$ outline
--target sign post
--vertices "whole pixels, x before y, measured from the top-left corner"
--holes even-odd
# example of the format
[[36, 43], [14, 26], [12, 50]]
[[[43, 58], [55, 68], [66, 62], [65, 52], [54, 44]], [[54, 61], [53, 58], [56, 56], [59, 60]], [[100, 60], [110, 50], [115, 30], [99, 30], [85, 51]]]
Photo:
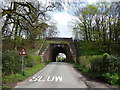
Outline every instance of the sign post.
[[25, 76], [24, 69], [24, 55], [27, 55], [26, 51], [23, 47], [20, 51], [19, 55], [22, 55], [22, 75]]
[[24, 55], [22, 55], [22, 75], [24, 76], [25, 75], [24, 72]]

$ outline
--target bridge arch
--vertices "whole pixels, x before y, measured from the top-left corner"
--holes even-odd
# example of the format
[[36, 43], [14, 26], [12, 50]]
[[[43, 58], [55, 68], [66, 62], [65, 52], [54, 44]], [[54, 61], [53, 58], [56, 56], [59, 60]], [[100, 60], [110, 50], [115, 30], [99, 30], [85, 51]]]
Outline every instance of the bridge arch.
[[64, 53], [66, 56], [66, 62], [74, 62], [73, 56], [72, 55], [70, 51], [70, 49], [68, 45], [69, 44], [56, 44], [52, 43], [54, 44], [50, 44], [50, 53], [49, 57], [50, 55], [50, 60], [53, 62], [57, 61], [56, 60], [57, 55], [60, 53]]
[[62, 47], [56, 47], [55, 48], [54, 47], [52, 51], [51, 55], [52, 53], [51, 58], [52, 62], [56, 62], [56, 57], [57, 57], [59, 53], [64, 53], [66, 55], [66, 59], [68, 59], [67, 55], [68, 57], [66, 49]]
[[[64, 53], [66, 56], [66, 62], [75, 62], [76, 64], [76, 56], [77, 58], [76, 49], [74, 43], [72, 39], [73, 38], [57, 38], [53, 37], [55, 38], [46, 38], [46, 39], [49, 43], [45, 49], [42, 53], [41, 56], [42, 56], [42, 60], [43, 62], [46, 61], [50, 61], [55, 62], [56, 60], [57, 55], [60, 53]], [[65, 43], [62, 43], [63, 42]]]

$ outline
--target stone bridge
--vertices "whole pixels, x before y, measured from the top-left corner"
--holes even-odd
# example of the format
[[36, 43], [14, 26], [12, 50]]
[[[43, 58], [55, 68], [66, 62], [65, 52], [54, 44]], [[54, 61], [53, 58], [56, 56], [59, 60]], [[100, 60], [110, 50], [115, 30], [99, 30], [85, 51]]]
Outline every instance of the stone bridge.
[[76, 50], [77, 52], [73, 39], [71, 38], [46, 38], [46, 41], [49, 42], [49, 43], [46, 48], [43, 52], [42, 55], [41, 55], [44, 61], [50, 61], [55, 62], [56, 60], [57, 55], [60, 53], [64, 53], [66, 56], [66, 62], [72, 62], [76, 63], [77, 54], [75, 53], [77, 53]]

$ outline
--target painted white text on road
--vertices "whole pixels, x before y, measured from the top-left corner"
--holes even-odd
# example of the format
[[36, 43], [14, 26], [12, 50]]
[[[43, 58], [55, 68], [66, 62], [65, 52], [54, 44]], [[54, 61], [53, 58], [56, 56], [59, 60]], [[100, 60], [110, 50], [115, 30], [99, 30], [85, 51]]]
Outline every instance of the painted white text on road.
[[49, 76], [46, 78], [42, 76], [38, 76], [34, 77], [28, 81], [36, 82], [34, 81], [38, 82], [36, 81], [45, 81], [52, 82], [53, 81], [58, 82], [62, 82], [63, 79], [62, 76]]

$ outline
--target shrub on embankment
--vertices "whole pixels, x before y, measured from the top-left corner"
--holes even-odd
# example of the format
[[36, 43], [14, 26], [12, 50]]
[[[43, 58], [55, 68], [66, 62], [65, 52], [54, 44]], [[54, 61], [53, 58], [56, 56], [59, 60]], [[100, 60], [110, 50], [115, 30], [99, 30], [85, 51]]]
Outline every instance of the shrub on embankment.
[[[22, 60], [22, 56], [17, 53], [13, 51], [8, 51], [10, 50], [3, 52], [2, 55], [2, 66], [3, 64], [2, 68], [3, 76], [5, 75], [9, 75], [19, 73], [21, 73], [21, 68], [22, 64], [21, 66]], [[38, 64], [40, 64], [41, 60], [41, 57], [40, 56], [36, 56], [32, 55], [29, 54], [29, 55], [24, 56], [24, 65], [25, 63], [24, 67], [26, 68], [30, 68]]]
[[76, 65], [77, 68], [83, 72], [91, 76], [92, 77], [94, 77], [99, 78], [99, 79], [104, 81], [108, 83], [114, 85], [118, 85], [119, 87], [120, 83], [120, 58], [115, 58], [117, 57], [109, 55], [106, 53], [102, 55], [85, 56], [81, 56], [79, 59], [79, 64]]
[[9, 51], [4, 51], [2, 54], [2, 88], [11, 88], [15, 86], [16, 84], [17, 83], [26, 79], [34, 74], [45, 67], [46, 64], [41, 62], [41, 58], [40, 56], [36, 56], [32, 54], [31, 54], [24, 56], [24, 76], [21, 70], [22, 62], [22, 56], [18, 54], [18, 53], [14, 51], [11, 51], [7, 50]]

